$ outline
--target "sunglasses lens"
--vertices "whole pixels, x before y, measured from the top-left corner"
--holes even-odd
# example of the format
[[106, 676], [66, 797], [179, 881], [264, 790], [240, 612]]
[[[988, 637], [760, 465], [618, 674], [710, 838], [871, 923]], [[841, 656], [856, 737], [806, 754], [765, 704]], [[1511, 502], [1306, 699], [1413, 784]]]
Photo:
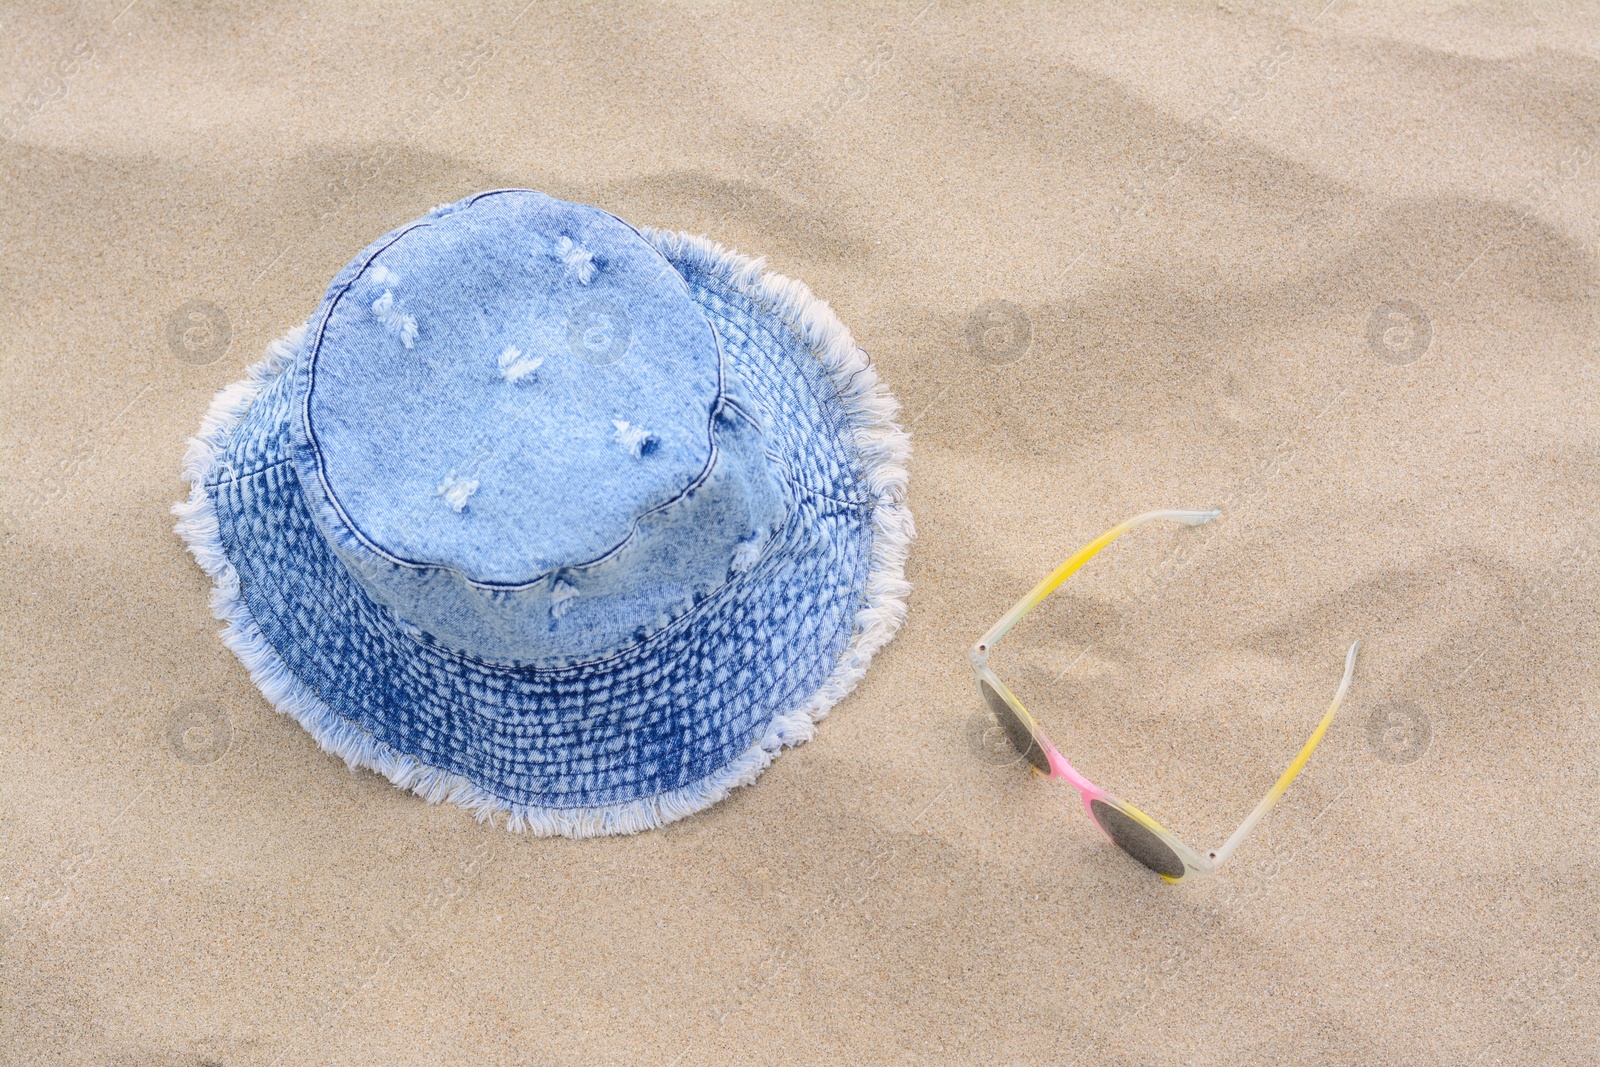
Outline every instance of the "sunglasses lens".
[[1170, 847], [1145, 826], [1118, 808], [1097, 799], [1089, 804], [1095, 818], [1119, 847], [1148, 868], [1160, 874], [1175, 878], [1183, 876], [1185, 869], [1183, 862]]
[[1028, 728], [1018, 717], [1007, 701], [986, 682], [980, 682], [983, 696], [1011, 744], [1033, 767], [1046, 774], [1051, 771], [1048, 759]]

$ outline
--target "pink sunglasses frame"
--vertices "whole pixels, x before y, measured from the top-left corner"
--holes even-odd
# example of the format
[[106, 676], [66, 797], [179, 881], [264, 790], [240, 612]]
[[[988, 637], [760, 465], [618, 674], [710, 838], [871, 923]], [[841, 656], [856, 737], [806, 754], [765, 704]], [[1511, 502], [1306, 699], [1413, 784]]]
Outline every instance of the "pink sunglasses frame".
[[1183, 864], [1182, 874], [1172, 875], [1157, 871], [1170, 884], [1180, 882], [1193, 875], [1213, 875], [1227, 861], [1294, 781], [1325, 734], [1351, 686], [1360, 640], [1354, 641], [1347, 652], [1342, 680], [1331, 704], [1308, 741], [1258, 805], [1224, 844], [1202, 853], [1182, 841], [1148, 815], [1101, 788], [1078, 772], [1048, 739], [1024, 705], [988, 665], [988, 657], [998, 641], [1030, 611], [1101, 550], [1128, 531], [1151, 520], [1170, 520], [1197, 527], [1221, 515], [1221, 511], [1162, 510], [1145, 513], [1119, 524], [1071, 556], [1027, 594], [974, 644], [968, 654], [982, 700], [989, 702], [985, 687], [1000, 697], [1040, 749], [1050, 767], [1047, 773], [1034, 766], [1035, 774], [1064, 781], [1079, 793], [1086, 815], [1113, 845], [1123, 848], [1093, 810], [1096, 800], [1118, 811], [1155, 836]]

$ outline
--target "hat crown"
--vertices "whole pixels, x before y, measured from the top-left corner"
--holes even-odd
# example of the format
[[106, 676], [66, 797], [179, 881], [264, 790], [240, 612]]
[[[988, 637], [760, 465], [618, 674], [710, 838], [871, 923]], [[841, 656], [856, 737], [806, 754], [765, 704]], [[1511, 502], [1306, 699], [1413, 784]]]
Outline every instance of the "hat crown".
[[328, 289], [297, 379], [294, 461], [319, 528], [364, 590], [399, 617], [446, 646], [494, 661], [559, 665], [607, 653], [667, 626], [749, 563], [783, 516], [781, 485], [767, 464], [760, 425], [721, 355], [718, 338], [679, 274], [640, 233], [605, 212], [523, 190], [504, 190], [450, 205], [377, 241], [345, 269]]

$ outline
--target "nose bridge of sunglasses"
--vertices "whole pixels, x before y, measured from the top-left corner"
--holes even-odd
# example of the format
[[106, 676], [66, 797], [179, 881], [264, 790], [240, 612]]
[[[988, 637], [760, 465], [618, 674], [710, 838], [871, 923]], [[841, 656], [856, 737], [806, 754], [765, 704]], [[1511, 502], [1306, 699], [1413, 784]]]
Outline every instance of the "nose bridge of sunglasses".
[[1057, 774], [1081, 795], [1086, 805], [1092, 799], [1105, 795], [1104, 791], [1075, 768], [1065, 756], [1056, 752], [1061, 764]]

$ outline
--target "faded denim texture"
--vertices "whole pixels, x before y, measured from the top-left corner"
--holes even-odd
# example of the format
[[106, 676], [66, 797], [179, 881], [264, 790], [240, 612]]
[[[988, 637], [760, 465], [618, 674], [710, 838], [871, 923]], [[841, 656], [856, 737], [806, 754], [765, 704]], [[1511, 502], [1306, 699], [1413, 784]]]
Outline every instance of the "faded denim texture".
[[337, 276], [282, 373], [267, 380], [223, 445], [202, 486], [215, 507], [218, 540], [259, 633], [308, 692], [377, 745], [469, 783], [514, 811], [611, 806], [684, 790], [726, 768], [830, 680], [867, 604], [879, 491], [836, 383], [809, 343], [757, 299], [689, 258], [672, 262], [648, 239], [606, 212], [508, 189], [449, 204], [375, 242]]
[[443, 210], [374, 244], [336, 279], [314, 322], [308, 356], [296, 369], [293, 462], [320, 530], [367, 594], [441, 644], [495, 663], [560, 668], [605, 655], [658, 633], [758, 557], [787, 518], [789, 496], [765, 455], [760, 418], [684, 281], [636, 231], [604, 212], [527, 192], [499, 192]]

